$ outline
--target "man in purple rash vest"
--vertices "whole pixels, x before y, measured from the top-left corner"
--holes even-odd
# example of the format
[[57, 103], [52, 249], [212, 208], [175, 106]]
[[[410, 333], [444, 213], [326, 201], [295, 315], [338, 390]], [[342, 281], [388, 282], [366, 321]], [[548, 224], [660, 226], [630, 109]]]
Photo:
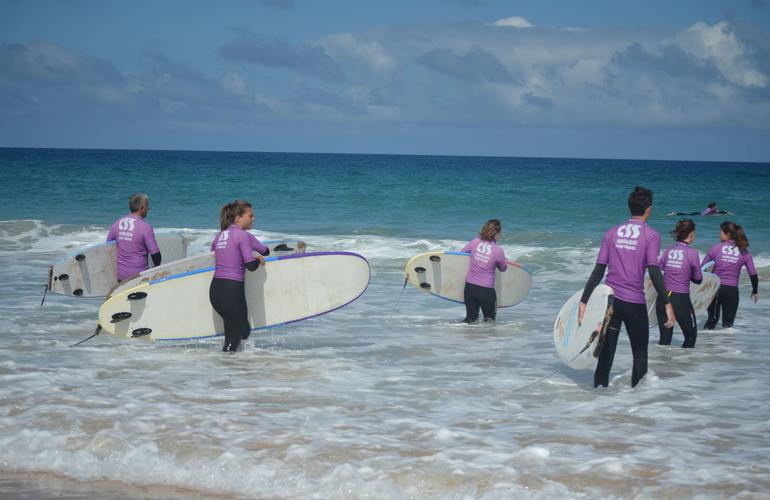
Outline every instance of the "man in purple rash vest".
[[658, 293], [662, 298], [668, 320], [665, 326], [672, 327], [675, 321], [674, 312], [666, 294], [664, 281], [658, 262], [661, 238], [658, 233], [646, 224], [651, 212], [653, 192], [638, 185], [627, 199], [631, 216], [629, 220], [612, 228], [605, 233], [594, 269], [584, 289], [579, 307], [578, 322], [582, 323], [585, 313], [586, 304], [592, 292], [604, 276], [604, 271], [608, 269], [606, 283], [614, 291], [613, 311], [599, 357], [594, 376], [594, 386], [607, 386], [617, 344], [621, 323], [625, 325], [631, 345], [633, 357], [632, 387], [636, 386], [647, 371], [647, 349], [649, 338], [649, 324], [644, 291], [644, 277], [645, 269], [649, 270], [650, 277]]
[[142, 193], [134, 193], [129, 199], [129, 205], [130, 213], [120, 218], [113, 223], [105, 241], [115, 241], [117, 249], [117, 277], [119, 282], [148, 269], [148, 254], [152, 257], [154, 265], [158, 266], [161, 262], [161, 254], [156, 241], [153, 229], [144, 219], [149, 211], [149, 201], [147, 195]]

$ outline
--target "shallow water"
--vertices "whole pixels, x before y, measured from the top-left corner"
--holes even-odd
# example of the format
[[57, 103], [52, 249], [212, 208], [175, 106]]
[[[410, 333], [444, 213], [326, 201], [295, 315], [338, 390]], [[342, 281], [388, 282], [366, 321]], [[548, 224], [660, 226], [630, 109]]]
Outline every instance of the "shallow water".
[[[4, 286], [0, 291], [0, 490], [22, 499], [25, 490], [36, 496], [174, 498], [216, 495], [257, 498], [492, 498], [633, 497], [766, 498], [770, 487], [770, 381], [767, 298], [754, 305], [748, 299], [750, 288], [744, 274], [737, 322], [732, 330], [700, 331], [695, 350], [656, 346], [657, 330], [651, 330], [649, 374], [634, 390], [630, 386], [631, 355], [627, 339], [621, 337], [608, 389], [592, 389], [592, 372], [570, 370], [556, 359], [552, 337], [553, 320], [563, 302], [586, 282], [598, 249], [597, 223], [552, 219], [548, 214], [558, 209], [554, 200], [531, 220], [551, 229], [539, 232], [530, 227], [506, 231], [503, 246], [509, 258], [525, 264], [534, 274], [533, 290], [523, 304], [500, 311], [496, 326], [458, 325], [464, 307], [424, 294], [410, 286], [403, 289], [403, 263], [414, 253], [461, 246], [484, 218], [474, 207], [470, 231], [439, 222], [424, 234], [405, 219], [403, 232], [387, 218], [401, 216], [400, 209], [369, 222], [385, 230], [351, 232], [352, 220], [322, 228], [323, 211], [305, 211], [319, 226], [307, 221], [286, 233], [258, 226], [260, 238], [302, 238], [312, 250], [350, 250], [369, 258], [373, 277], [368, 291], [350, 306], [318, 318], [252, 335], [241, 354], [220, 354], [221, 340], [182, 345], [124, 341], [103, 334], [74, 349], [67, 347], [93, 332], [99, 301], [49, 295], [40, 308], [46, 266], [69, 247], [100, 241], [113, 217], [93, 212], [93, 224], [48, 206], [50, 220], [0, 216], [0, 270]], [[190, 253], [203, 252], [214, 233], [197, 214], [185, 225], [165, 224], [164, 202], [157, 201], [149, 219], [159, 231], [181, 230], [191, 241]], [[760, 293], [768, 277], [767, 226], [755, 221], [749, 232], [760, 277]], [[626, 217], [622, 205], [602, 225]], [[665, 228], [671, 221], [660, 216], [653, 223]], [[703, 252], [710, 242], [704, 233], [698, 247]], [[286, 221], [300, 217], [289, 206]], [[683, 341], [676, 329], [674, 343]]]

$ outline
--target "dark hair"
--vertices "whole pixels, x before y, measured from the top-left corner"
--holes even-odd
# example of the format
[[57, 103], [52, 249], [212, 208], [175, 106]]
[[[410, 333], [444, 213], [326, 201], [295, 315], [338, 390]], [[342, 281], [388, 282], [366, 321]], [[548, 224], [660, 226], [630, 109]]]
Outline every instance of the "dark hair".
[[680, 242], [685, 240], [695, 229], [695, 223], [690, 219], [684, 219], [678, 221], [676, 225], [674, 230], [671, 231], [671, 235], [675, 238], [675, 240]]
[[501, 222], [497, 219], [490, 219], [484, 224], [479, 233], [479, 237], [483, 240], [487, 240], [489, 241], [493, 240], [495, 235], [501, 231]]
[[633, 192], [629, 195], [628, 204], [629, 209], [632, 216], [639, 216], [644, 215], [645, 210], [652, 205], [653, 197], [653, 192], [650, 190], [640, 186], [636, 186]]
[[746, 250], [749, 246], [749, 241], [742, 226], [730, 221], [726, 221], [719, 225], [721, 230], [730, 237], [730, 238], [741, 251]]
[[222, 231], [234, 223], [236, 217], [243, 215], [247, 208], [252, 208], [252, 206], [249, 202], [242, 200], [236, 200], [231, 203], [224, 205], [220, 211], [220, 226]]
[[707, 206], [709, 208], [713, 208], [717, 206], [716, 202], [710, 202]]

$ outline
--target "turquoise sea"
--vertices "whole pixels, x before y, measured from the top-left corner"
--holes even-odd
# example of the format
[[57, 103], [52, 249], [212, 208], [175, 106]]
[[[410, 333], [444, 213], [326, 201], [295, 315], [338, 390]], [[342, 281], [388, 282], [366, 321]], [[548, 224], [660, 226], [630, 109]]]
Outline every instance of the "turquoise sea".
[[[770, 274], [770, 164], [526, 158], [92, 150], [0, 149], [0, 446], [0, 492], [10, 497], [133, 498], [496, 498], [633, 497], [766, 498], [770, 487], [770, 341], [770, 294], [765, 292]], [[127, 211], [127, 197], [138, 190], [150, 196], [149, 222], [159, 232], [181, 231], [190, 241], [189, 254], [205, 252], [216, 230], [220, 205], [239, 197], [255, 204], [255, 233], [265, 239], [299, 238], [312, 250], [349, 250], [367, 257], [373, 270], [369, 290], [353, 304], [327, 315], [251, 336], [243, 352], [231, 357], [218, 352], [221, 341], [168, 345], [122, 341], [104, 334], [74, 349], [68, 346], [92, 334], [100, 301], [50, 295], [40, 308], [48, 264], [76, 247], [102, 241], [111, 223]], [[626, 196], [638, 184], [656, 193], [650, 224], [662, 234], [665, 246], [677, 217], [665, 216], [670, 211], [699, 211], [711, 200], [733, 215], [695, 218], [700, 255], [718, 239], [719, 224], [727, 218], [745, 226], [760, 277], [760, 302], [751, 303], [748, 276], [742, 275], [740, 308], [733, 330], [700, 331], [695, 350], [656, 346], [657, 328], [651, 329], [649, 374], [637, 388], [630, 389], [631, 354], [627, 339], [621, 337], [608, 389], [592, 389], [592, 372], [568, 369], [556, 358], [551, 332], [557, 310], [588, 279], [603, 231], [627, 218]], [[533, 271], [534, 283], [529, 297], [521, 305], [500, 311], [496, 326], [460, 326], [464, 307], [403, 287], [403, 265], [418, 252], [461, 247], [493, 216], [502, 220], [505, 254]]]

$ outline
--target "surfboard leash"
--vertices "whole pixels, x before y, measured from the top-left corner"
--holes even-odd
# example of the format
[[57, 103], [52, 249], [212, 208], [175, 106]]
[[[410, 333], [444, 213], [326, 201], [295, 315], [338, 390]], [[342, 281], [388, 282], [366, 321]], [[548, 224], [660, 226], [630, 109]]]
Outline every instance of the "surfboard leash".
[[46, 284], [47, 285], [43, 285], [44, 289], [44, 294], [41, 301], [40, 307], [42, 307], [46, 298], [48, 289], [48, 285]]
[[408, 275], [405, 279], [404, 284], [402, 288], [397, 301], [390, 313], [388, 320], [392, 319], [392, 316], [399, 304], [402, 297], [407, 284], [408, 284]]
[[76, 343], [68, 347], [75, 347], [93, 338], [98, 335], [102, 329], [101, 325], [99, 324], [98, 324], [93, 334], [87, 338]]

